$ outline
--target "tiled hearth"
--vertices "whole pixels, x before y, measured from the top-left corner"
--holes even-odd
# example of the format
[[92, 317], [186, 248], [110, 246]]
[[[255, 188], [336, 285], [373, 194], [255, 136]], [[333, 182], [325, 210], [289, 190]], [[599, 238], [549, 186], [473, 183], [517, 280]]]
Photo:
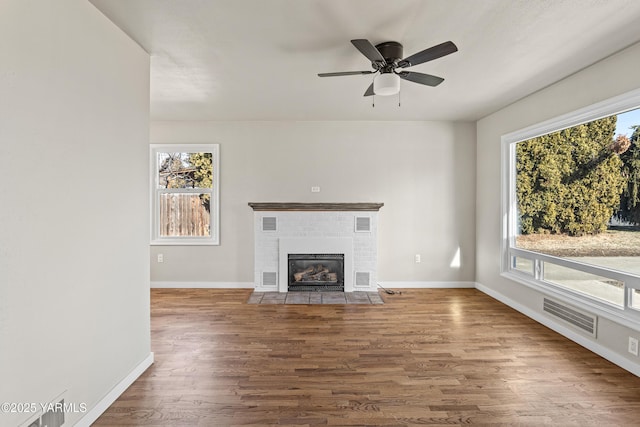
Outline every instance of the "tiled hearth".
[[363, 304], [367, 305], [374, 304], [385, 304], [381, 297], [377, 292], [354, 292], [350, 293], [340, 292], [289, 292], [285, 293], [275, 292], [254, 292], [246, 303], [251, 304]]

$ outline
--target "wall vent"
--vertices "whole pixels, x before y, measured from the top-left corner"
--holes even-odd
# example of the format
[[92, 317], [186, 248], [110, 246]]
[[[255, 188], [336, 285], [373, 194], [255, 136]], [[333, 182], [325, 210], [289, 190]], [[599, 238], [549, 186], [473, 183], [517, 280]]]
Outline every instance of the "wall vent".
[[368, 272], [355, 272], [355, 280], [354, 287], [357, 288], [366, 288], [370, 287], [370, 273]]
[[69, 403], [65, 400], [66, 390], [53, 400], [46, 403], [38, 403], [37, 408], [34, 408], [34, 413], [24, 422], [19, 426], [26, 427], [63, 427], [65, 424], [65, 412], [86, 412], [85, 404]]
[[65, 422], [64, 412], [63, 409], [65, 406], [65, 402], [66, 401], [62, 400], [59, 402], [41, 416], [40, 421], [42, 427], [61, 427]]
[[277, 282], [277, 273], [275, 272], [263, 272], [262, 275], [262, 287], [275, 288], [277, 288], [278, 283]]
[[597, 316], [593, 314], [586, 312], [577, 309], [550, 299], [544, 297], [543, 306], [543, 311], [544, 311], [585, 332], [586, 332], [596, 338], [597, 324]]
[[277, 217], [263, 217], [262, 220], [262, 231], [265, 232], [277, 231]]
[[371, 217], [356, 217], [355, 220], [355, 231], [358, 232], [371, 232]]

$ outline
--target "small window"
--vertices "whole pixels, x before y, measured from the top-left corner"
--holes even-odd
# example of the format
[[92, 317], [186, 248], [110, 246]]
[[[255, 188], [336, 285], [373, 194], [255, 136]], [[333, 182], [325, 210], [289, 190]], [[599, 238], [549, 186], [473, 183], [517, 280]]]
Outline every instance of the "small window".
[[640, 290], [636, 289], [632, 289], [631, 292], [631, 300], [630, 305], [632, 309], [636, 310], [640, 310]]
[[205, 145], [151, 145], [152, 226], [151, 243], [161, 245], [219, 245], [219, 144], [207, 144]]
[[534, 262], [533, 260], [521, 257], [513, 256], [512, 259], [512, 264], [511, 266], [512, 270], [518, 271], [526, 274], [533, 277], [534, 271]]

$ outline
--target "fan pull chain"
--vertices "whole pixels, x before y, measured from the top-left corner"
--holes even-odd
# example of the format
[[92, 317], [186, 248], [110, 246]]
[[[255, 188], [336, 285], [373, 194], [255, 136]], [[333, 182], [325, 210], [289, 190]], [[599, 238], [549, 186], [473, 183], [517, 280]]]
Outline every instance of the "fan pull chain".
[[[375, 92], [373, 92], [372, 99], [372, 108], [375, 108]], [[372, 85], [374, 85], [375, 79], [375, 73], [372, 79]], [[374, 87], [372, 86], [371, 86], [372, 88]]]
[[400, 90], [398, 93], [398, 107], [401, 107], [401, 99]]

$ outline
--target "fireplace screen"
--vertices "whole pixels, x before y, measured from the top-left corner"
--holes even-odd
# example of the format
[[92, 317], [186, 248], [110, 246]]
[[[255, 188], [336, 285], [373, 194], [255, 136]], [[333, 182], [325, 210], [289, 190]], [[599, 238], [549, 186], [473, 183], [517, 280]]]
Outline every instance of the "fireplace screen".
[[344, 254], [289, 254], [288, 258], [289, 272], [289, 278], [288, 291], [344, 291]]

